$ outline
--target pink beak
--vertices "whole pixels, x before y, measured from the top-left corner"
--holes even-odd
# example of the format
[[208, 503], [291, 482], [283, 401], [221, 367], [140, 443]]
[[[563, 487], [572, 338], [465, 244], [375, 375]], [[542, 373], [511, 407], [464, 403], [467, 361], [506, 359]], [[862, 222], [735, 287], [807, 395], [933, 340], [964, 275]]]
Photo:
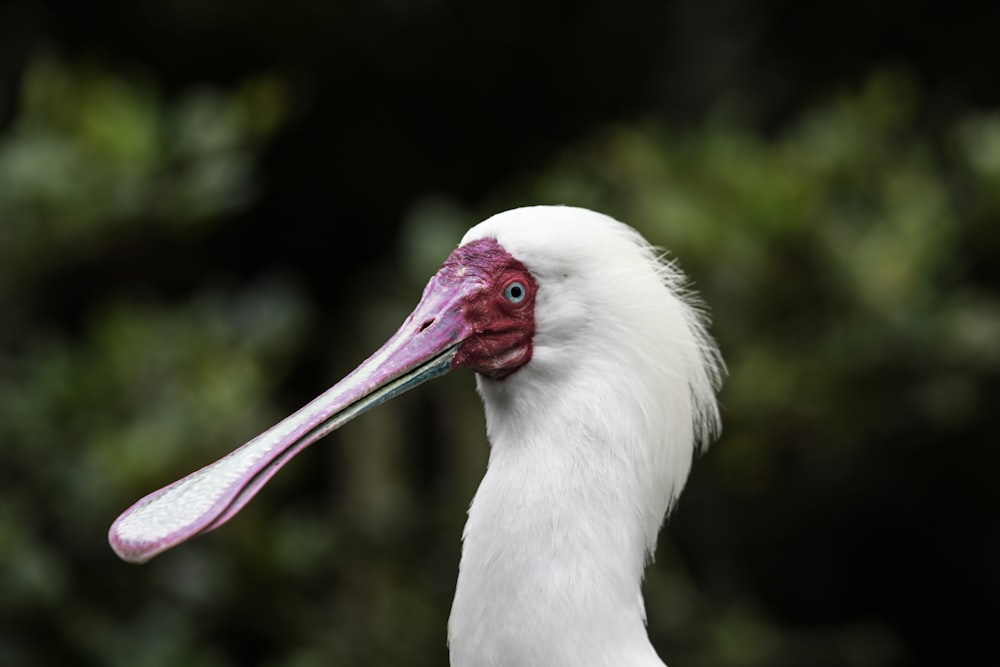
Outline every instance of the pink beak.
[[366, 411], [430, 379], [448, 373], [461, 343], [475, 332], [464, 316], [463, 304], [483, 286], [472, 274], [459, 281], [441, 271], [430, 280], [418, 305], [394, 335], [379, 350], [338, 383], [304, 407], [219, 460], [139, 500], [116, 519], [109, 530], [109, 542], [116, 553], [126, 561], [140, 563], [199, 534], [215, 529], [237, 514], [280, 468], [306, 447]]

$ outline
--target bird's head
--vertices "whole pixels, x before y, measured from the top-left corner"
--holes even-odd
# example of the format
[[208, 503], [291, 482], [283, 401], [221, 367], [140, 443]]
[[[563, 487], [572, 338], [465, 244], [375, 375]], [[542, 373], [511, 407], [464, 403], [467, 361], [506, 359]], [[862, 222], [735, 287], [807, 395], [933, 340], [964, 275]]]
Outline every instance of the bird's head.
[[454, 346], [455, 353], [451, 365], [452, 369], [466, 367], [495, 380], [502, 380], [529, 362], [532, 356], [532, 342], [535, 331], [535, 307], [537, 283], [529, 270], [492, 238], [482, 238], [462, 245], [455, 250], [428, 283], [421, 301], [399, 333], [425, 348], [428, 355]]
[[[359, 367], [311, 403], [220, 460], [140, 500], [117, 519], [108, 534], [112, 547], [123, 559], [140, 563], [195, 535], [216, 528], [236, 514], [282, 466], [304, 448], [365, 411], [455, 367], [475, 370], [486, 401], [510, 402], [512, 395], [525, 411], [541, 386], [554, 387], [582, 376], [598, 399], [604, 390], [600, 378], [627, 388], [631, 383], [640, 413], [656, 412], [662, 400], [670, 418], [672, 401], [682, 404], [676, 415], [694, 428], [693, 441], [715, 429], [717, 418], [714, 395], [721, 365], [697, 310], [684, 295], [680, 274], [662, 261], [636, 232], [611, 218], [579, 208], [539, 206], [503, 212], [473, 227], [427, 284], [420, 302], [396, 333]], [[656, 395], [663, 387], [673, 387], [671, 395]]]

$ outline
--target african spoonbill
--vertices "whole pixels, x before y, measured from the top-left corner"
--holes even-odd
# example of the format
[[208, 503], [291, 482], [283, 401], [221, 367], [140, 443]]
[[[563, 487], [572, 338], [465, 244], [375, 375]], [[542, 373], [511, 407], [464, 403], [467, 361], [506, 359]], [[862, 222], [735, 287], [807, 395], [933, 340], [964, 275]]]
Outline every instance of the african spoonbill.
[[113, 549], [126, 561], [141, 562], [196, 535], [217, 528], [235, 515], [285, 463], [307, 446], [367, 410], [451, 369], [473, 368], [485, 409], [490, 452], [487, 470], [468, 511], [456, 590], [447, 631], [452, 667], [643, 667], [664, 665], [647, 638], [641, 581], [663, 520], [684, 485], [697, 447], [711, 439], [720, 428], [716, 394], [724, 371], [721, 357], [707, 330], [703, 312], [678, 269], [665, 261], [635, 230], [605, 215], [574, 207], [536, 206], [502, 212], [473, 227], [429, 282], [417, 307], [385, 345], [337, 384], [297, 412], [218, 461], [140, 500], [115, 521], [108, 535]]

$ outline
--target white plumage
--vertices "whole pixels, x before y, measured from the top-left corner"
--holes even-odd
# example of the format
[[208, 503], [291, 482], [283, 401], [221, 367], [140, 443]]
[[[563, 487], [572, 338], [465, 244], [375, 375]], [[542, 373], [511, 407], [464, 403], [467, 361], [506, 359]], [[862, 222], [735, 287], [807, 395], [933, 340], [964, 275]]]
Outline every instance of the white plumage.
[[534, 355], [527, 365], [501, 382], [477, 375], [477, 384], [484, 403], [491, 446], [488, 468], [469, 510], [456, 593], [449, 622], [449, 642], [452, 667], [614, 667], [662, 665], [647, 637], [640, 581], [667, 510], [684, 485], [697, 444], [713, 436], [720, 424], [715, 394], [721, 378], [722, 361], [680, 273], [660, 257], [634, 230], [608, 217], [584, 209], [546, 206], [517, 209], [494, 216], [470, 230], [462, 243], [491, 236], [529, 269], [538, 282]]

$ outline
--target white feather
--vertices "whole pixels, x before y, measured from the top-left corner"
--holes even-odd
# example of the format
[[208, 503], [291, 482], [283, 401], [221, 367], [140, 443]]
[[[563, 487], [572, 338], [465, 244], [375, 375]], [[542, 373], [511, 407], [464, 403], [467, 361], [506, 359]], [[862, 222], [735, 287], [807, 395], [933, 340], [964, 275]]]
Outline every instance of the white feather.
[[664, 665], [648, 641], [640, 582], [665, 515], [685, 484], [696, 447], [719, 431], [719, 415], [715, 396], [724, 369], [717, 348], [707, 333], [701, 308], [685, 288], [685, 278], [631, 228], [606, 216], [585, 209], [544, 206], [502, 212], [471, 229], [461, 243], [492, 237], [530, 270], [538, 283], [532, 360], [502, 382], [476, 376], [484, 403], [491, 450], [487, 471], [469, 510], [457, 587], [449, 624], [449, 643], [452, 667], [640, 667]]

